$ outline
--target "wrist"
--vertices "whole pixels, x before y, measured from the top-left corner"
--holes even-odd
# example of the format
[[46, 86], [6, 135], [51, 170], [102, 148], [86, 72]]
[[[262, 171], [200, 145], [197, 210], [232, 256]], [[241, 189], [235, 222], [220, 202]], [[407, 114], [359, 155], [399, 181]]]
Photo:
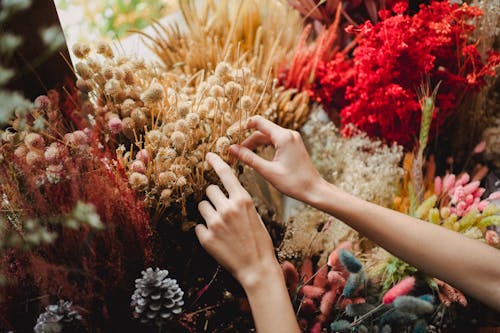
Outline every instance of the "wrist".
[[307, 192], [305, 198], [304, 202], [309, 205], [319, 209], [324, 206], [325, 200], [332, 202], [332, 197], [334, 197], [338, 191], [338, 190], [334, 185], [329, 183], [324, 179], [320, 177], [319, 181], [315, 182]]
[[273, 260], [269, 260], [269, 262], [261, 262], [258, 266], [248, 270], [240, 276], [237, 276], [237, 279], [240, 283], [248, 296], [260, 290], [263, 290], [272, 285], [274, 286], [278, 283], [284, 283], [284, 279], [281, 267], [274, 257]]

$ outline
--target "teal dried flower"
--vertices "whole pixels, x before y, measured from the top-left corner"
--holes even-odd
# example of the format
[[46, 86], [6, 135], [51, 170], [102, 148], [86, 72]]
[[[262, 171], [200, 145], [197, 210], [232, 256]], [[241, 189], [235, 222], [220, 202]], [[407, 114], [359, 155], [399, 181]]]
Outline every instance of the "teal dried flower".
[[330, 326], [331, 332], [334, 333], [338, 332], [340, 333], [345, 332], [349, 332], [351, 329], [351, 323], [346, 320], [339, 320], [332, 322]]
[[434, 296], [430, 294], [425, 294], [417, 297], [420, 299], [426, 301], [432, 304], [434, 303]]
[[345, 268], [351, 273], [358, 273], [362, 269], [362, 265], [360, 261], [349, 251], [342, 248], [339, 252], [339, 257], [340, 261]]
[[414, 327], [413, 325], [412, 333], [426, 333], [427, 331], [427, 324], [425, 320], [423, 319], [419, 319], [419, 320], [415, 322]]
[[352, 317], [361, 316], [369, 312], [375, 308], [372, 304], [366, 303], [360, 303], [358, 304], [349, 304], [346, 308], [346, 314], [347, 316]]
[[412, 296], [399, 296], [393, 303], [395, 308], [400, 311], [417, 315], [417, 316], [427, 314], [432, 312], [434, 308], [432, 304], [426, 301], [416, 297]]
[[347, 298], [351, 298], [362, 284], [364, 284], [365, 280], [364, 274], [365, 273], [362, 272], [358, 273], [351, 273], [344, 287], [342, 295]]
[[380, 319], [380, 323], [381, 325], [392, 324], [403, 324], [410, 323], [418, 319], [418, 317], [414, 314], [406, 312], [404, 312], [396, 310], [397, 311], [391, 311], [383, 315]]

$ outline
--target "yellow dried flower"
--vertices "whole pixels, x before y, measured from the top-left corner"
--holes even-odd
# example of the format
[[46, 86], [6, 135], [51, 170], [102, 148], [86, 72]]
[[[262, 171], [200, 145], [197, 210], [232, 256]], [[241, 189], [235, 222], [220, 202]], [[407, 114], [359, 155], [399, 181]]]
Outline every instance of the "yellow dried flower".
[[207, 105], [203, 104], [201, 105], [200, 105], [197, 111], [200, 118], [200, 119], [204, 119], [207, 118], [209, 111], [209, 109]]
[[147, 176], [141, 173], [135, 172], [133, 172], [129, 177], [129, 183], [132, 188], [132, 189], [140, 191], [147, 189], [149, 181], [148, 180]]

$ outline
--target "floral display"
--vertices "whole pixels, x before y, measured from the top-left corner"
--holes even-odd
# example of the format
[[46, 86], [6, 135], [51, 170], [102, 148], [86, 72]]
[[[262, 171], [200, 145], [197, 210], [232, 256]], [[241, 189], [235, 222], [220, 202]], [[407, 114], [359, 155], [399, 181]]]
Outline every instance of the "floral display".
[[[202, 248], [193, 229], [205, 221], [197, 208], [210, 184], [223, 185], [206, 159], [206, 153], [216, 153], [227, 163], [250, 195], [273, 244], [295, 314], [302, 332], [447, 332], [457, 327], [473, 332], [483, 326], [500, 326], [491, 310], [460, 289], [405, 262], [335, 217], [282, 195], [255, 171], [230, 157], [229, 146], [241, 143], [254, 132], [247, 128], [251, 117], [259, 116], [300, 133], [313, 165], [325, 180], [355, 197], [422, 220], [422, 225], [448, 229], [484, 244], [487, 251], [500, 251], [499, 122], [497, 100], [499, 54], [498, 3], [488, 0], [468, 4], [444, 1], [374, 1], [299, 0], [201, 1], [178, 1], [180, 22], [166, 23], [152, 16], [150, 31], [135, 31], [155, 55], [152, 59], [135, 56], [115, 43], [97, 40], [68, 46], [76, 59], [73, 78], [60, 78], [64, 86], [46, 91], [32, 101], [7, 85], [15, 73], [9, 66], [22, 38], [1, 30], [0, 44], [0, 332], [255, 332], [249, 299], [237, 281]], [[11, 0], [0, 5], [0, 28], [11, 13], [21, 13], [31, 1]], [[265, 159], [275, 155], [272, 147], [259, 147], [253, 151]], [[376, 216], [366, 216], [374, 226], [384, 225]]]

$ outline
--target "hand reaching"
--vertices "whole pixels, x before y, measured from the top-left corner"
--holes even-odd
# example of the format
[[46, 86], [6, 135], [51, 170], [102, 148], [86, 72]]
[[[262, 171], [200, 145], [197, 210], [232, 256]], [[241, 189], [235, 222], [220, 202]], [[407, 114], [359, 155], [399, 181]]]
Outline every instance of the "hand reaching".
[[[234, 145], [230, 147], [230, 152], [237, 158], [258, 172], [267, 180], [281, 192], [294, 198], [308, 203], [310, 198], [314, 193], [313, 188], [324, 180], [323, 179], [313, 165], [307, 152], [299, 133], [291, 130], [285, 129], [267, 120], [260, 116], [255, 116], [250, 119], [247, 128], [255, 128], [256, 131], [239, 145]], [[273, 145], [275, 149], [275, 153], [274, 158], [270, 161], [263, 159], [251, 151], [262, 145]]]
[[255, 208], [250, 196], [240, 183], [230, 167], [216, 154], [208, 153], [206, 159], [220, 178], [230, 197], [227, 197], [217, 185], [210, 185], [206, 191], [207, 196], [210, 201], [201, 201], [198, 206], [201, 216], [206, 220], [206, 225], [197, 225], [195, 232], [202, 246], [241, 283], [244, 288], [253, 284], [264, 275], [267, 271], [279, 269], [279, 265], [275, 257], [272, 241]]

